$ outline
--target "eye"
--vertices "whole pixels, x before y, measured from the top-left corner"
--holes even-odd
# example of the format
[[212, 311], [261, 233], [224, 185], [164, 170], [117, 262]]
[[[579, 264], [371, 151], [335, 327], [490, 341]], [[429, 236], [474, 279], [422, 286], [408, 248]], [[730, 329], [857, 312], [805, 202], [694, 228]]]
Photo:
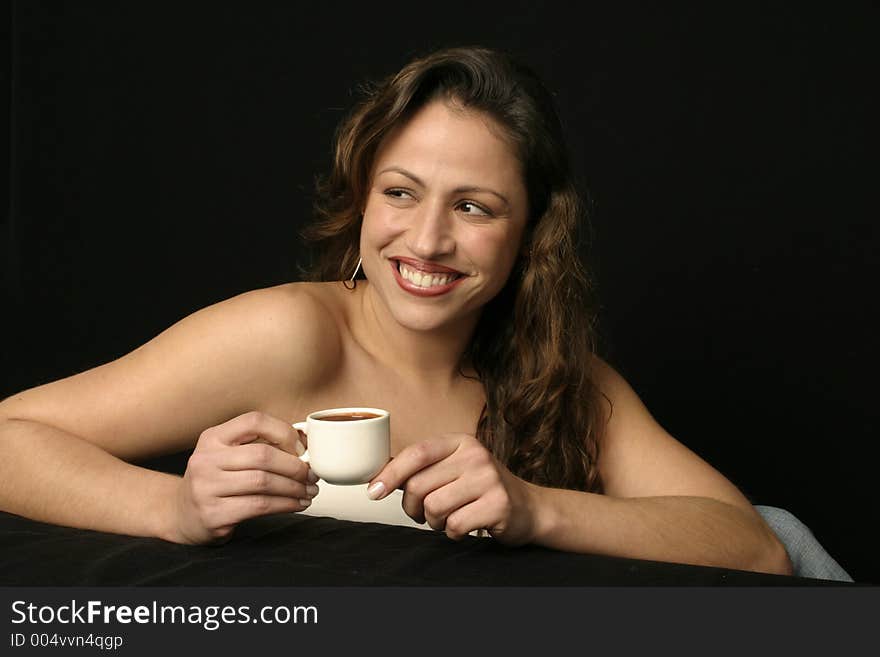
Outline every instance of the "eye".
[[464, 201], [457, 207], [466, 214], [478, 216], [492, 216], [492, 212], [488, 210], [488, 209], [473, 202], [468, 201]]
[[395, 199], [402, 199], [413, 198], [412, 194], [405, 189], [397, 188], [391, 188], [384, 191], [384, 195], [388, 196]]

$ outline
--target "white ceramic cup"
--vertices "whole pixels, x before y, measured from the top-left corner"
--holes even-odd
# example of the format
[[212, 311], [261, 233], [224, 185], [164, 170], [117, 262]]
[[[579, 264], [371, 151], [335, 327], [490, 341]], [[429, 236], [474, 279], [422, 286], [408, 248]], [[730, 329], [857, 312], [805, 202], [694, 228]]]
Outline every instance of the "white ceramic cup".
[[[308, 449], [300, 458], [307, 463], [319, 478], [331, 484], [340, 485], [351, 485], [367, 483], [383, 468], [390, 458], [390, 414], [385, 409], [350, 407], [320, 410], [309, 414], [305, 422], [293, 423], [293, 427], [307, 435]], [[344, 416], [353, 414], [368, 414], [376, 416], [361, 419], [339, 420], [321, 419], [333, 416]]]

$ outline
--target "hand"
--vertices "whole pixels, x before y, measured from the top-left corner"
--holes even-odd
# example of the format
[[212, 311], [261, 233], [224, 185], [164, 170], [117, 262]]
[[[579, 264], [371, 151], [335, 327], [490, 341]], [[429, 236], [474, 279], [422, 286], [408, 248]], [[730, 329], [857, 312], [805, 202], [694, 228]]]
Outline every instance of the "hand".
[[318, 491], [314, 484], [318, 479], [306, 463], [296, 457], [304, 451], [296, 430], [287, 422], [258, 412], [249, 412], [206, 430], [201, 434], [180, 484], [175, 502], [175, 526], [171, 540], [181, 543], [198, 544], [219, 541], [228, 538], [237, 524], [248, 518], [282, 512], [297, 512], [307, 508]]
[[458, 540], [473, 530], [485, 528], [495, 538], [510, 546], [530, 542], [533, 538], [536, 509], [537, 487], [515, 476], [472, 436], [465, 434], [448, 434], [440, 438], [427, 440], [404, 449], [371, 481], [368, 489], [374, 499], [381, 499], [390, 491], [402, 486], [404, 493], [402, 505], [405, 512], [417, 522], [427, 522], [435, 530], [444, 531], [451, 538]]

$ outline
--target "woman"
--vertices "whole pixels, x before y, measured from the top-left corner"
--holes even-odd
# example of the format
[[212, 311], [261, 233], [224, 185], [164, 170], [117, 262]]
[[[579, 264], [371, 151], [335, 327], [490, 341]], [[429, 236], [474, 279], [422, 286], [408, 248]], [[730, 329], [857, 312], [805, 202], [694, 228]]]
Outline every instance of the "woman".
[[[405, 514], [455, 538], [482, 527], [506, 544], [536, 543], [559, 549], [784, 573], [791, 569], [785, 550], [748, 501], [729, 481], [662, 430], [623, 379], [593, 353], [587, 284], [575, 253], [580, 207], [570, 177], [561, 130], [549, 94], [530, 72], [496, 52], [475, 48], [440, 51], [413, 62], [372, 92], [339, 129], [334, 170], [322, 190], [318, 222], [309, 233], [320, 256], [314, 280], [250, 292], [194, 313], [127, 356], [87, 372], [15, 395], [0, 404], [2, 509], [48, 522], [192, 543], [222, 540], [244, 519], [265, 514], [306, 511], [318, 491], [316, 476], [295, 455], [303, 449], [290, 423], [317, 409], [344, 406], [383, 407], [393, 414], [392, 461], [371, 482], [368, 495], [377, 500], [402, 487]], [[183, 478], [135, 467], [127, 462], [196, 445]], [[340, 284], [361, 268], [366, 280]]]

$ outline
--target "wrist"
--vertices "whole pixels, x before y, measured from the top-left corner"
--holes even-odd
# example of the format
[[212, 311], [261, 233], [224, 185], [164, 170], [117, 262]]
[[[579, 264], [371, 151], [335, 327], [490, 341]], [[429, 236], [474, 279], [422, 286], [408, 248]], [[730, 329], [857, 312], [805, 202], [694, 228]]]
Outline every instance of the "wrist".
[[179, 500], [180, 488], [183, 484], [183, 478], [175, 475], [164, 475], [159, 479], [155, 497], [156, 503], [151, 506], [151, 533], [156, 537], [169, 542], [183, 544], [188, 543], [180, 530], [179, 515]]
[[553, 489], [526, 482], [526, 488], [528, 499], [528, 505], [531, 522], [529, 542], [535, 544], [546, 544], [548, 537], [553, 534], [554, 528], [558, 522], [555, 505], [553, 503]]

